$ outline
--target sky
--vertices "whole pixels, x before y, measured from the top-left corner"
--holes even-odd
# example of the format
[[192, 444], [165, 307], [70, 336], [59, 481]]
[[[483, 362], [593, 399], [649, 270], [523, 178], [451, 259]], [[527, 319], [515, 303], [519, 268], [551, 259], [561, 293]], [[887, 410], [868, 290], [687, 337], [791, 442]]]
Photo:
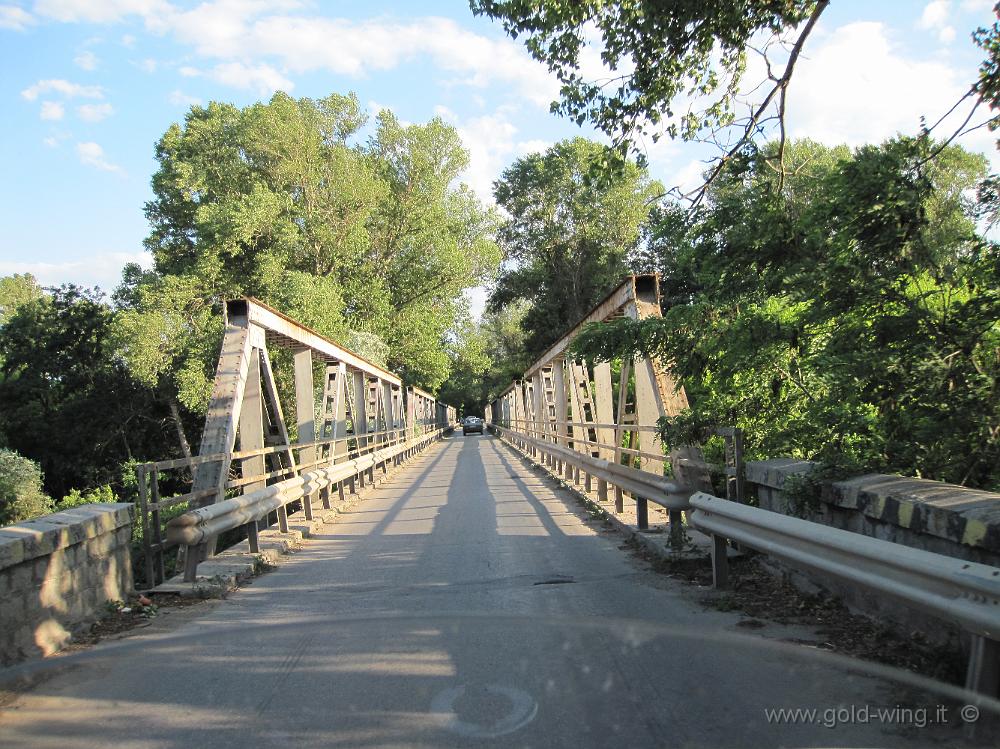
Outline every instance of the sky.
[[[456, 126], [471, 157], [464, 180], [489, 202], [492, 181], [517, 158], [574, 135], [603, 138], [547, 111], [559, 88], [556, 80], [495, 22], [473, 16], [465, 0], [333, 2], [302, 0], [211, 0], [195, 3], [167, 0], [0, 0], [0, 274], [31, 272], [44, 286], [71, 282], [113, 290], [125, 262], [151, 263], [141, 244], [148, 231], [142, 207], [150, 198], [156, 140], [193, 105], [216, 100], [243, 106], [269, 97], [276, 89], [307, 98], [354, 91], [373, 114], [386, 107], [406, 122], [424, 122], [437, 115]], [[993, 23], [992, 0], [833, 0], [808, 42], [789, 90], [788, 135], [855, 146], [918, 130], [921, 116], [934, 123], [975, 80], [982, 55], [969, 38], [973, 29]], [[704, 167], [705, 150], [695, 145], [662, 140], [648, 150], [651, 174], [667, 185], [693, 185]], [[995, 135], [982, 128], [959, 141], [969, 149], [986, 153], [997, 169]], [[472, 294], [474, 310], [481, 307], [483, 292]]]

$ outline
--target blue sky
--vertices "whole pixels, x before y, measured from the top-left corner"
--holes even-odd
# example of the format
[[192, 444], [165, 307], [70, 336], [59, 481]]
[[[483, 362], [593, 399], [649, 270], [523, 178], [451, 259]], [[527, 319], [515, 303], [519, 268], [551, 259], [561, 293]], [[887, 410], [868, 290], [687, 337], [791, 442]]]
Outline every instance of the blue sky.
[[[339, 2], [219, 0], [197, 3], [166, 0], [0, 0], [0, 165], [0, 275], [31, 271], [45, 284], [72, 282], [113, 288], [125, 261], [147, 262], [141, 247], [147, 228], [141, 207], [149, 198], [155, 140], [194, 103], [221, 100], [245, 106], [281, 88], [298, 97], [352, 91], [373, 111], [388, 106], [403, 120], [420, 123], [438, 114], [457, 126], [472, 157], [466, 180], [487, 200], [491, 181], [515, 158], [582, 131], [547, 111], [557, 89], [554, 79], [496, 24], [471, 15], [466, 2]], [[789, 134], [855, 145], [917, 130], [920, 115], [936, 121], [974, 80], [981, 56], [968, 37], [973, 28], [992, 22], [991, 0], [878, 1], [833, 0], [805, 51], [790, 90]], [[648, 151], [653, 175], [668, 184], [692, 184], [706, 152], [693, 145], [662, 141]], [[964, 138], [964, 146], [995, 156], [994, 136], [983, 129]]]

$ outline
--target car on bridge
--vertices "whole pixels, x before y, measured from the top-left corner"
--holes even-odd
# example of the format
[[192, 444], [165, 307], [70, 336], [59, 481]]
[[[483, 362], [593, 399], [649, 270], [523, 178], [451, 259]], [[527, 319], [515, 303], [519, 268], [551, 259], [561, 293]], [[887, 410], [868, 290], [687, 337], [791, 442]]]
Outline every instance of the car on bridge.
[[484, 425], [483, 420], [475, 416], [468, 416], [463, 420], [462, 425], [463, 436], [467, 435], [471, 432], [475, 432], [482, 435], [484, 431]]

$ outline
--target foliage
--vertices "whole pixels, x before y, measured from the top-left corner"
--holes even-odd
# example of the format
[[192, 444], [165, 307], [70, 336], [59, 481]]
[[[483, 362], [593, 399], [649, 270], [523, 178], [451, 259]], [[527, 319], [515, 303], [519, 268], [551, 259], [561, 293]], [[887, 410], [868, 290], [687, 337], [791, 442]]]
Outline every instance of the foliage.
[[482, 415], [482, 405], [484, 401], [483, 383], [493, 363], [486, 352], [487, 341], [479, 324], [469, 316], [456, 328], [454, 339], [449, 342], [449, 356], [451, 360], [450, 374], [439, 390], [438, 395], [440, 401], [456, 407], [461, 415]]
[[100, 503], [114, 503], [119, 501], [110, 485], [103, 485], [95, 489], [87, 490], [73, 489], [69, 493], [56, 503], [55, 511], [61, 511], [84, 505]]
[[769, 154], [747, 150], [711, 189], [709, 206], [692, 215], [670, 208], [658, 214], [651, 253], [658, 256], [665, 295], [664, 320], [624, 321], [589, 331], [576, 344], [579, 351], [604, 358], [645, 350], [663, 358], [688, 390], [690, 411], [662, 425], [664, 441], [677, 445], [716, 425], [737, 425], [746, 431], [749, 456], [815, 458], [831, 465], [898, 472], [980, 487], [1000, 485], [1000, 389], [997, 384], [1000, 337], [1000, 257], [997, 246], [976, 235], [971, 190], [985, 174], [985, 160], [951, 145], [930, 161], [926, 157], [938, 145], [925, 140], [900, 137], [879, 146], [832, 150], [808, 141], [791, 144], [786, 155], [792, 170], [780, 184], [767, 162]]
[[[732, 124], [747, 62], [747, 50], [768, 36], [777, 36], [822, 11], [827, 0], [734, 0], [727, 2], [628, 0], [613, 3], [596, 0], [470, 0], [473, 12], [501, 20], [506, 31], [515, 38], [525, 34], [527, 50], [557, 75], [561, 83], [560, 101], [552, 103], [552, 110], [582, 125], [586, 120], [611, 137], [624, 153], [630, 140], [633, 144], [650, 134], [655, 142], [661, 133], [690, 140]], [[606, 79], [588, 79], [585, 62], [595, 48], [600, 49], [600, 60], [611, 73]], [[788, 84], [776, 69], [767, 83], [781, 93]], [[701, 110], [694, 107], [702, 100], [708, 101]]]
[[484, 404], [495, 399], [512, 381], [520, 376], [530, 363], [525, 347], [525, 334], [520, 324], [529, 308], [528, 302], [518, 301], [496, 311], [487, 310], [478, 322], [468, 318], [458, 330], [457, 338], [448, 348], [453, 362], [452, 373], [438, 393], [441, 401], [457, 406], [462, 414], [483, 416]]
[[47, 514], [52, 512], [52, 500], [44, 493], [42, 485], [42, 473], [37, 463], [10, 450], [0, 448], [0, 527]]
[[440, 345], [459, 316], [461, 291], [490, 277], [499, 259], [492, 237], [497, 218], [463, 186], [453, 186], [468, 162], [455, 129], [436, 119], [425, 125], [402, 125], [388, 110], [381, 113], [368, 143], [352, 143], [367, 120], [355, 96], [332, 95], [321, 99], [294, 99], [280, 92], [268, 102], [241, 108], [219, 103], [192, 107], [182, 125], [172, 125], [156, 146], [159, 168], [153, 179], [154, 198], [146, 207], [152, 230], [146, 242], [156, 261], [152, 274], [130, 269], [118, 296], [123, 308], [115, 336], [132, 371], [148, 386], [165, 383], [188, 409], [199, 411], [207, 405], [221, 330], [220, 312], [223, 299], [252, 295], [345, 345], [364, 348], [363, 354], [402, 373], [410, 383], [433, 390], [446, 378], [450, 361]]
[[0, 327], [16, 312], [21, 305], [39, 298], [43, 295], [43, 291], [32, 274], [26, 273], [22, 274], [14, 274], [10, 276], [0, 277]]
[[650, 180], [643, 169], [633, 162], [621, 162], [614, 172], [596, 176], [592, 167], [609, 158], [609, 148], [581, 137], [558, 143], [543, 153], [523, 157], [510, 166], [495, 185], [496, 202], [511, 215], [499, 234], [506, 262], [495, 284], [487, 305], [493, 314], [522, 299], [530, 304], [521, 322], [527, 336], [525, 344], [529, 358], [539, 354], [577, 321], [615, 285], [628, 270], [627, 259], [639, 242], [640, 227], [648, 215], [650, 199], [662, 192], [660, 185]]
[[5, 433], [10, 447], [40, 463], [49, 494], [62, 497], [75, 487], [120, 486], [120, 465], [129, 459], [166, 455], [174, 441], [173, 421], [160, 394], [133, 378], [116, 351], [111, 333], [113, 312], [98, 292], [67, 286], [21, 306], [0, 330], [0, 427]]

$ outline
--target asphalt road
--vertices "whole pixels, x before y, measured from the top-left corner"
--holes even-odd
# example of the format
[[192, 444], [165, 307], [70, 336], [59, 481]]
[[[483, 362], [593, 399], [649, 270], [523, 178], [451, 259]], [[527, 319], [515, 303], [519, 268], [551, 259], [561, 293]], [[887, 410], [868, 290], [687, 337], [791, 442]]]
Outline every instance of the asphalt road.
[[[740, 615], [703, 609], [690, 589], [646, 569], [620, 548], [624, 539], [589, 520], [568, 493], [493, 437], [454, 437], [417, 460], [280, 566], [225, 600], [166, 616], [141, 634], [45, 663], [44, 679], [0, 714], [0, 747], [317, 747], [494, 746], [567, 747], [924, 746], [932, 736], [901, 721], [862, 721], [830, 710], [899, 704], [899, 688], [801, 644], [788, 644], [781, 628], [749, 632], [739, 628]], [[772, 723], [765, 711], [780, 708], [819, 709], [813, 724]]]

